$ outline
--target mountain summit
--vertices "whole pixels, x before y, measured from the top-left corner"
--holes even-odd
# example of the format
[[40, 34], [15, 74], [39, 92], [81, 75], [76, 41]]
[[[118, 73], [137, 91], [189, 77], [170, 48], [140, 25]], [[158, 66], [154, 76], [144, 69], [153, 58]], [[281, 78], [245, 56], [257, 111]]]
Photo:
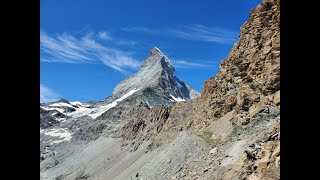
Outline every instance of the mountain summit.
[[157, 48], [157, 47], [153, 47], [155, 48], [151, 49], [150, 54], [149, 56], [158, 55], [163, 55], [163, 54], [160, 49]]
[[[182, 81], [176, 76], [174, 67], [170, 61], [168, 57], [163, 54], [160, 49], [154, 47], [150, 52], [148, 57], [144, 61], [141, 66], [140, 70], [128, 78], [120, 82], [115, 88], [112, 94], [112, 97], [117, 98], [121, 97], [132, 90], [139, 90], [145, 97], [147, 96], [153, 100], [157, 99], [161, 99], [161, 101], [152, 101], [151, 99], [153, 105], [157, 105], [161, 104], [166, 105], [170, 104], [170, 102], [179, 101], [196, 98], [201, 94], [195, 90], [189, 85]], [[163, 102], [163, 98], [169, 101], [167, 102]], [[152, 97], [149, 96], [152, 95]]]

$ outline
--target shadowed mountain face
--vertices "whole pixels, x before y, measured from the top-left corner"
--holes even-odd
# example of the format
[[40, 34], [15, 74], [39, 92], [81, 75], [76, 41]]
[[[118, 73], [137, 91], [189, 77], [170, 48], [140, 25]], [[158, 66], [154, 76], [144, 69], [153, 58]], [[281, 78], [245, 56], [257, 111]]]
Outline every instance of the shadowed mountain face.
[[40, 105], [40, 173], [41, 179], [175, 179], [249, 179], [253, 180], [280, 179], [280, 0], [264, 0], [256, 8], [251, 10], [249, 18], [242, 26], [238, 42], [234, 46], [229, 54], [221, 64], [219, 73], [205, 82], [201, 95], [194, 90], [186, 83], [182, 82], [176, 77], [174, 68], [167, 57], [158, 48], [153, 48], [143, 63], [139, 71], [118, 84], [110, 97], [102, 101], [85, 103], [62, 100], [51, 103], [44, 103]]

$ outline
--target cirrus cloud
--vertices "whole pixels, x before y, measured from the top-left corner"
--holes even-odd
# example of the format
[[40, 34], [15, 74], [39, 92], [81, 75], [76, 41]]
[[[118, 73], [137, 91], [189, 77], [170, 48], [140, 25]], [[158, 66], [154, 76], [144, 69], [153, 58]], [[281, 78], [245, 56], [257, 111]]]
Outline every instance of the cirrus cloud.
[[[40, 33], [40, 60], [44, 62], [50, 62], [73, 63], [102, 63], [122, 73], [127, 73], [129, 69], [134, 69], [138, 68], [141, 64], [141, 62], [136, 60], [132, 57], [131, 53], [114, 48], [106, 46], [98, 42], [96, 38], [96, 34], [94, 32], [90, 32], [81, 37], [77, 37], [72, 35], [68, 33], [59, 34], [55, 36], [49, 35], [46, 32], [42, 31]], [[98, 33], [98, 37], [108, 39], [112, 39], [104, 32]]]
[[236, 42], [239, 33], [235, 31], [224, 28], [218, 27], [211, 27], [200, 24], [191, 24], [189, 25], [182, 25], [174, 27], [159, 28], [155, 29], [150, 28], [141, 26], [129, 27], [124, 27], [119, 30], [121, 30], [125, 32], [138, 33], [146, 33], [152, 35], [156, 35], [176, 37], [177, 38], [189, 40], [206, 42], [224, 44], [232, 44]]

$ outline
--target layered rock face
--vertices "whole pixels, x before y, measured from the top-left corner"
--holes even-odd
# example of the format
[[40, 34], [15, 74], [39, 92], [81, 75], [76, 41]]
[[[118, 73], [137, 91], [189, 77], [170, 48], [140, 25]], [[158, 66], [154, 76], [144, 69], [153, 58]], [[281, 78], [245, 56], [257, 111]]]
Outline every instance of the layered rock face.
[[[276, 0], [265, 0], [255, 8], [251, 10], [249, 18], [241, 27], [241, 33], [238, 40], [233, 47], [226, 59], [224, 59], [220, 65], [220, 69], [217, 75], [211, 78], [204, 83], [201, 97], [187, 103], [180, 103], [174, 106], [172, 110], [175, 114], [181, 113], [179, 109], [188, 109], [188, 112], [183, 112], [185, 119], [182, 126], [192, 125], [192, 128], [199, 129], [209, 126], [211, 122], [220, 118], [230, 111], [235, 110], [232, 122], [235, 125], [245, 125], [266, 105], [280, 106], [280, 1]], [[175, 121], [178, 121], [179, 115], [176, 115]]]
[[[249, 18], [241, 27], [241, 33], [238, 40], [225, 60], [221, 63], [219, 73], [205, 82], [203, 88], [200, 98], [186, 102], [180, 102], [174, 105], [171, 110], [167, 127], [178, 129], [189, 127], [193, 129], [201, 129], [206, 127], [226, 114], [234, 110], [234, 116], [231, 121], [235, 126], [248, 124], [253, 117], [266, 105], [276, 106], [280, 107], [280, 1], [265, 0], [255, 8], [251, 10]], [[184, 117], [183, 120], [179, 117]]]
[[234, 46], [226, 59], [221, 63], [219, 73], [205, 82], [201, 96], [202, 102], [204, 105], [203, 109], [210, 109], [215, 110], [207, 112], [207, 116], [211, 118], [218, 118], [235, 108], [237, 113], [244, 115], [237, 118], [234, 123], [239, 124], [247, 123], [252, 116], [258, 111], [257, 108], [267, 104], [280, 105], [278, 90], [280, 92], [280, 1], [276, 0], [265, 0], [250, 12], [249, 20], [242, 25], [241, 32], [238, 42]]

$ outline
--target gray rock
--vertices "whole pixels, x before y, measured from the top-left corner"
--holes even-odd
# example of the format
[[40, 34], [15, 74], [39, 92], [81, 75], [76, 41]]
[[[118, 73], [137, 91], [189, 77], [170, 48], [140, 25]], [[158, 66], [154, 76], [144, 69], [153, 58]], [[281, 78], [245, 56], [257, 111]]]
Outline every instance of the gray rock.
[[145, 103], [149, 105], [150, 96], [147, 95], [152, 94], [152, 100], [154, 105], [168, 105], [168, 103], [160, 101], [163, 99], [169, 102], [174, 100], [171, 96], [178, 98], [187, 100], [190, 99], [195, 98], [200, 96], [200, 93], [195, 90], [189, 85], [183, 82], [176, 76], [174, 68], [169, 59], [157, 48], [153, 48], [148, 57], [144, 61], [139, 71], [128, 78], [120, 82], [115, 88], [112, 94], [111, 100], [119, 98], [131, 90], [136, 89], [143, 91], [141, 100]]

